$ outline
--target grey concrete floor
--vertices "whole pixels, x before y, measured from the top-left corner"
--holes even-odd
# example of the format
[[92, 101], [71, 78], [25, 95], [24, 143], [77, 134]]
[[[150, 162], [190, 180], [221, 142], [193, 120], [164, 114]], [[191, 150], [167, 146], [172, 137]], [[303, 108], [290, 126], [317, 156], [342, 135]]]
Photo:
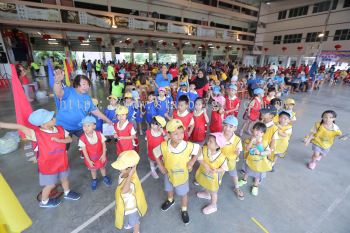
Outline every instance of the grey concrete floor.
[[[338, 114], [337, 123], [344, 133], [350, 132], [350, 125], [346, 119], [350, 119], [350, 86], [341, 86], [333, 87], [323, 86], [321, 90], [310, 93], [300, 93], [293, 96], [296, 100], [297, 121], [295, 125], [287, 157], [278, 161], [275, 173], [268, 173], [259, 190], [259, 196], [255, 197], [250, 194], [251, 181], [242, 189], [245, 194], [245, 201], [239, 201], [234, 195], [230, 179], [226, 174], [219, 192], [218, 212], [208, 216], [202, 215], [201, 210], [207, 202], [197, 198], [195, 193], [201, 189], [195, 185], [190, 186], [189, 204], [190, 224], [184, 227], [180, 217], [180, 201], [177, 197], [175, 206], [166, 212], [160, 212], [160, 206], [166, 196], [163, 190], [162, 179], [154, 180], [151, 176], [144, 180], [143, 185], [149, 208], [147, 214], [141, 221], [141, 232], [148, 233], [165, 233], [194, 232], [221, 233], [227, 232], [258, 233], [264, 231], [251, 219], [255, 217], [269, 233], [297, 233], [301, 232], [314, 233], [350, 233], [350, 174], [349, 170], [350, 160], [347, 151], [350, 142], [337, 141], [328, 156], [320, 162], [314, 171], [307, 169], [306, 165], [311, 155], [311, 147], [305, 147], [301, 141], [324, 110], [333, 108]], [[64, 200], [60, 206], [54, 209], [40, 209], [35, 198], [40, 189], [39, 185], [36, 165], [28, 162], [23, 152], [23, 144], [19, 150], [10, 154], [0, 156], [0, 170], [4, 175], [33, 221], [33, 225], [25, 232], [32, 233], [51, 232], [49, 233], [70, 232], [83, 224], [113, 202], [118, 173], [108, 165], [107, 171], [112, 176], [113, 182], [112, 187], [105, 187], [102, 183], [95, 192], [90, 190], [90, 175], [79, 156], [77, 152], [77, 140], [75, 140], [69, 151], [71, 170], [70, 180], [72, 189], [83, 194], [79, 201], [73, 202]], [[80, 232], [106, 232], [129, 232], [124, 230], [119, 231], [114, 228], [114, 210], [112, 207]], [[10, 90], [0, 89], [0, 121], [15, 122], [13, 99]], [[142, 158], [137, 170], [140, 178], [144, 177], [149, 171], [144, 139], [140, 136]], [[105, 103], [105, 89], [100, 85], [92, 91], [92, 95], [100, 98]], [[116, 159], [114, 145], [108, 144], [109, 163]], [[33, 103], [33, 109], [42, 107], [54, 110], [54, 103], [43, 104]], [[0, 130], [0, 137], [4, 134], [6, 130]]]

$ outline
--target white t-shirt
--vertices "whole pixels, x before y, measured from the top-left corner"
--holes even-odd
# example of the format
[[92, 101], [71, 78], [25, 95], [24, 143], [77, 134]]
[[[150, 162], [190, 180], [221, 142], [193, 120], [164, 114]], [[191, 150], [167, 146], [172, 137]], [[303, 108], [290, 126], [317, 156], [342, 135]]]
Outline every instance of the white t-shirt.
[[[183, 140], [178, 144], [176, 148], [172, 147], [170, 142], [172, 141], [170, 140], [167, 141], [168, 145], [168, 149], [173, 153], [178, 154], [182, 152], [186, 149], [187, 145], [188, 142], [187, 142]], [[153, 149], [153, 153], [155, 157], [156, 158], [160, 158], [158, 157], [162, 156], [161, 147], [161, 145], [160, 145]], [[196, 143], [193, 143], [194, 145], [192, 152], [190, 156], [190, 157], [193, 155], [197, 155], [199, 151], [200, 147], [200, 145]]]
[[[124, 130], [128, 124], [129, 122], [127, 119], [126, 122], [121, 126], [119, 121], [117, 124], [117, 129], [120, 130]], [[136, 134], [136, 132], [133, 126], [131, 129], [131, 134], [132, 136]], [[116, 133], [115, 130], [114, 133]]]
[[[180, 117], [184, 117], [188, 115], [189, 113], [188, 109], [187, 111], [186, 109], [183, 113], [179, 113], [179, 111], [177, 111], [177, 115]], [[190, 123], [189, 122], [189, 126], [194, 125], [194, 120], [192, 116]]]
[[[121, 193], [121, 197], [122, 197], [124, 204], [125, 211], [125, 215], [128, 215], [138, 211], [137, 208], [137, 204], [135, 195], [135, 185], [132, 183], [130, 183], [130, 189], [128, 193]], [[118, 183], [119, 186], [122, 183], [125, 178], [122, 178], [120, 174], [119, 176]]]
[[[92, 135], [90, 138], [87, 134], [83, 133], [85, 134], [87, 139], [90, 144], [96, 144], [98, 142], [98, 138], [96, 132], [97, 131], [93, 131]], [[86, 146], [84, 142], [83, 141], [79, 139], [78, 146], [81, 148]], [[106, 140], [105, 136], [102, 134], [101, 133], [101, 138], [102, 142], [105, 142]]]

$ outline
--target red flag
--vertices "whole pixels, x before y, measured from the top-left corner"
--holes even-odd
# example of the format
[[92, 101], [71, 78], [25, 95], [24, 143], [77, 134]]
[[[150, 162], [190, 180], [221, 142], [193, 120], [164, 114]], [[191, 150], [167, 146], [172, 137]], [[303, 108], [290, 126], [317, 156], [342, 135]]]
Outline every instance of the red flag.
[[[17, 123], [33, 129], [33, 125], [31, 125], [28, 121], [29, 116], [33, 111], [31, 106], [25, 94], [22, 86], [18, 78], [18, 76], [14, 65], [10, 63], [12, 74], [12, 90], [14, 98], [15, 111], [16, 115], [16, 121]], [[20, 136], [25, 139], [25, 135], [21, 132], [19, 131]]]
[[71, 78], [72, 75], [72, 67], [71, 67], [69, 62], [66, 58], [65, 60], [65, 64], [66, 62], [67, 69], [69, 76], [70, 80], [72, 77]]

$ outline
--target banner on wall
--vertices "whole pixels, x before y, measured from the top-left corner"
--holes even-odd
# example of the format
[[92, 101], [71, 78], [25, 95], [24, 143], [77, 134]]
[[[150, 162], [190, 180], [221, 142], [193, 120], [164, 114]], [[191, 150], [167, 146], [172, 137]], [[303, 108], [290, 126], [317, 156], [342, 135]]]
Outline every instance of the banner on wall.
[[60, 21], [60, 14], [58, 10], [56, 9], [47, 9], [40, 7], [36, 7], [20, 5], [17, 5], [17, 9], [19, 16], [19, 18], [29, 20], [51, 21], [58, 22]]
[[133, 19], [129, 20], [130, 29], [131, 28], [135, 29], [148, 30], [154, 30], [154, 23], [153, 21], [149, 21], [136, 19]]
[[17, 11], [16, 6], [15, 4], [5, 3], [0, 3], [0, 13], [1, 11], [0, 17], [3, 18], [17, 19]]
[[110, 28], [112, 24], [112, 18], [107, 16], [96, 15], [88, 13], [86, 13], [87, 19], [87, 24], [96, 26], [104, 28]]
[[331, 50], [323, 50], [325, 51], [321, 51], [321, 52], [317, 59], [318, 62], [324, 62], [341, 63], [350, 63], [350, 50], [339, 51]]
[[168, 32], [175, 33], [184, 34], [188, 34], [189, 30], [187, 26], [183, 25], [169, 23], [168, 26]]

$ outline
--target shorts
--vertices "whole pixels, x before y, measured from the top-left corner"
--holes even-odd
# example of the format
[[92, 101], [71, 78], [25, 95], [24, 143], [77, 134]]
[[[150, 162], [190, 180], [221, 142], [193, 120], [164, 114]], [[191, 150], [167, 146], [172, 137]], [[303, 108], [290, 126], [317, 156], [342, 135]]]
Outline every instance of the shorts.
[[171, 184], [169, 180], [168, 175], [164, 175], [164, 190], [167, 192], [172, 192], [175, 188], [175, 193], [179, 196], [183, 196], [187, 194], [189, 191], [189, 184], [188, 180], [183, 184], [179, 185], [175, 187]]
[[233, 170], [228, 171], [229, 175], [232, 177], [238, 177], [237, 171], [235, 167]]
[[285, 157], [285, 153], [279, 153], [274, 155], [276, 156], [274, 157], [284, 158]]
[[318, 152], [319, 153], [323, 156], [325, 156], [329, 153], [330, 149], [331, 148], [325, 149], [324, 149], [314, 144], [312, 144], [312, 149], [314, 152]]
[[134, 212], [124, 216], [124, 227], [129, 226], [134, 227], [135, 225], [140, 223], [139, 218], [140, 220], [140, 216], [137, 210], [136, 212]]
[[69, 176], [70, 171], [68, 168], [68, 170], [54, 174], [43, 174], [39, 172], [39, 182], [40, 186], [54, 185], [58, 183], [61, 179]]

